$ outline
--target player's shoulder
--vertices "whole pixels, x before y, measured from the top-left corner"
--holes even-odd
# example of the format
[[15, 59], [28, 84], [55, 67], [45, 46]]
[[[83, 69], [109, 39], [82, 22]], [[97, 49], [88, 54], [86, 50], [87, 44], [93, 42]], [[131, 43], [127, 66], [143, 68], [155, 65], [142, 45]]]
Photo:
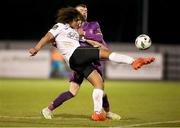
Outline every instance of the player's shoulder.
[[68, 29], [68, 26], [65, 24], [61, 23], [57, 23], [53, 25], [53, 27], [48, 31], [51, 33], [55, 36], [60, 33], [63, 32], [63, 31]]
[[68, 24], [58, 23], [56, 23], [52, 28], [53, 30], [60, 29], [68, 27]]
[[57, 23], [53, 26], [62, 27], [60, 28], [65, 27], [65, 24], [61, 23]]

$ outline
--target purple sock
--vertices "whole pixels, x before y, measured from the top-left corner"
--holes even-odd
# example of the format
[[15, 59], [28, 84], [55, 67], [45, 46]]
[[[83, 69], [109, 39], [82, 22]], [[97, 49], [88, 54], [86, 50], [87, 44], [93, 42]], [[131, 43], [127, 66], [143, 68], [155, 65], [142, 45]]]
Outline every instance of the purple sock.
[[64, 92], [59, 95], [53, 102], [53, 103], [48, 106], [48, 107], [51, 111], [55, 109], [66, 101], [72, 98], [73, 97], [75, 96], [69, 91], [66, 92]]
[[110, 108], [108, 98], [106, 94], [103, 96], [103, 107], [105, 111], [105, 112], [109, 112], [110, 110]]

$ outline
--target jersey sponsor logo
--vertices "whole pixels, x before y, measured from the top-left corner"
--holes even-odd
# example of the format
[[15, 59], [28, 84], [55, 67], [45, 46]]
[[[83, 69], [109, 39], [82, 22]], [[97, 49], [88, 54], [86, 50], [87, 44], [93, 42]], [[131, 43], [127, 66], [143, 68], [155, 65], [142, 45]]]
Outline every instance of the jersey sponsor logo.
[[67, 37], [72, 39], [75, 40], [79, 41], [79, 35], [77, 33], [73, 32], [69, 32], [68, 34], [67, 32]]

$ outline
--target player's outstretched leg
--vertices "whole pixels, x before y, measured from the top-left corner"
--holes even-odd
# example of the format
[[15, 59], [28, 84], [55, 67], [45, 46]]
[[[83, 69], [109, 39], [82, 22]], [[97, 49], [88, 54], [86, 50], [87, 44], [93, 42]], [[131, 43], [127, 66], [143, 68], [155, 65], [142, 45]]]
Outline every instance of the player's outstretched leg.
[[114, 52], [110, 52], [109, 50], [103, 49], [101, 47], [100, 52], [100, 59], [108, 59], [113, 62], [119, 63], [123, 63], [132, 65], [132, 67], [136, 70], [140, 68], [144, 65], [149, 64], [155, 60], [155, 58], [154, 57], [142, 58], [135, 59], [129, 56], [121, 54]]

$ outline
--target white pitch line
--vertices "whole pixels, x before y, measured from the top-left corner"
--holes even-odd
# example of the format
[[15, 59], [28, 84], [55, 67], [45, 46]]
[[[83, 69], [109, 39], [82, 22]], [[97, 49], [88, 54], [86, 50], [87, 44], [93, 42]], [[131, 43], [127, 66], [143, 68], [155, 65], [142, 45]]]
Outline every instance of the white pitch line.
[[29, 116], [25, 117], [21, 117], [11, 116], [0, 116], [0, 118], [6, 118], [19, 119], [41, 119], [43, 117], [27, 117]]
[[160, 124], [173, 123], [180, 123], [180, 120], [176, 120], [172, 121], [168, 121], [156, 122], [154, 122], [143, 123], [135, 124], [127, 125], [124, 127], [135, 127], [149, 125], [153, 125]]
[[[0, 118], [9, 118], [9, 119], [46, 119], [40, 116], [29, 117], [27, 116], [27, 117], [24, 117], [24, 116], [2, 116], [0, 115]], [[63, 119], [63, 120], [69, 120], [70, 118], [64, 118], [64, 117], [54, 117], [52, 120], [59, 120], [59, 119]], [[89, 120], [89, 119], [85, 119], [85, 118], [73, 118], [73, 119], [75, 119], [75, 120]], [[72, 118], [71, 118], [72, 119]]]
[[[121, 127], [135, 127], [149, 125], [163, 124], [170, 123], [180, 123], [180, 120], [175, 120], [173, 121], [168, 121], [154, 122], [143, 123], [135, 124], [120, 126]], [[43, 119], [45, 118], [38, 116], [30, 117], [26, 116], [28, 117], [21, 116], [17, 117], [19, 116], [1, 116], [0, 114], [0, 118], [4, 118], [15, 119]], [[61, 119], [65, 120], [69, 120], [69, 118], [60, 117], [56, 117], [51, 120], [57, 120]], [[90, 119], [80, 118], [74, 118], [73, 119], [84, 120], [88, 120]]]

